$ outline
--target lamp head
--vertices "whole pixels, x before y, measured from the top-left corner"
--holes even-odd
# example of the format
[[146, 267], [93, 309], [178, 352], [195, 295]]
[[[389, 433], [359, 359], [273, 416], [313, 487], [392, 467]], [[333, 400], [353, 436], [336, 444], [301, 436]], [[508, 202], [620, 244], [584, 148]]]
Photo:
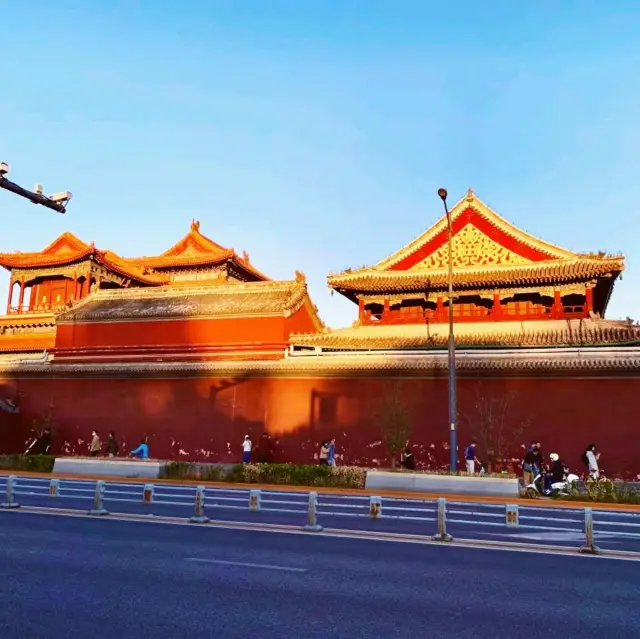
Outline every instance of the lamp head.
[[447, 198], [448, 194], [446, 189], [443, 188], [439, 188], [437, 192], [439, 197], [445, 202]]

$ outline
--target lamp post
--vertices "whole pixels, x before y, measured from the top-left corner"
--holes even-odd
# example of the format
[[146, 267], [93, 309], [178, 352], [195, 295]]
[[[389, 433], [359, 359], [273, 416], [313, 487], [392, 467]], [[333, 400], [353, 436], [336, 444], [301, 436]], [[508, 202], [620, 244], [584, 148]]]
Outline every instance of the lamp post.
[[450, 439], [450, 472], [456, 472], [458, 467], [457, 444], [457, 421], [456, 378], [455, 342], [454, 331], [453, 298], [453, 254], [452, 241], [453, 237], [451, 216], [447, 204], [447, 190], [441, 187], [438, 191], [438, 196], [442, 199], [447, 219], [448, 245], [448, 320], [449, 324], [448, 339], [448, 395]]
[[66, 208], [73, 195], [68, 192], [64, 192], [56, 193], [50, 196], [44, 196], [41, 185], [36, 185], [33, 192], [7, 179], [6, 175], [9, 171], [9, 165], [4, 162], [0, 162], [0, 188], [4, 189], [28, 200], [35, 204], [38, 204], [62, 214], [66, 213]]

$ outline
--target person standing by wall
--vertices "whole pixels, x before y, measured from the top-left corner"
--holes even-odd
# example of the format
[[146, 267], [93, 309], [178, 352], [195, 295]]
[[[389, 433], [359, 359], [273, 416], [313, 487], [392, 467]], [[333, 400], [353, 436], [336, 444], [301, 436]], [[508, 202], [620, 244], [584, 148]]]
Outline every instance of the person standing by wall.
[[108, 457], [112, 458], [117, 456], [119, 451], [119, 446], [116, 439], [114, 431], [111, 431], [108, 437], [107, 443], [106, 450]]
[[90, 445], [90, 457], [97, 457], [100, 455], [102, 444], [99, 436], [95, 430], [92, 434], [92, 439]]
[[336, 467], [336, 453], [335, 438], [330, 440], [327, 449], [327, 465]]
[[475, 465], [479, 462], [476, 455], [477, 443], [475, 438], [465, 450], [466, 472], [472, 474], [475, 472]]
[[250, 464], [251, 462], [252, 442], [248, 434], [246, 434], [242, 444], [243, 452], [243, 464]]
[[587, 467], [590, 476], [594, 479], [599, 479], [600, 475], [599, 465], [598, 462], [600, 457], [600, 453], [596, 453], [596, 448], [595, 444], [590, 444], [583, 455], [583, 461]]
[[325, 439], [325, 441], [323, 441], [320, 448], [319, 459], [319, 464], [322, 465], [328, 465], [328, 443]]

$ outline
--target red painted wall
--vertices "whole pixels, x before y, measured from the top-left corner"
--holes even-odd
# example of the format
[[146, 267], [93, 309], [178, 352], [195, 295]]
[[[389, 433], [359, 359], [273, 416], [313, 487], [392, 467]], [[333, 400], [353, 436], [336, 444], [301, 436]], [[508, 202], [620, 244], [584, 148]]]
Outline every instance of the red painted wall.
[[[133, 448], [141, 437], [148, 435], [152, 456], [163, 458], [237, 461], [243, 436], [248, 432], [255, 441], [266, 430], [276, 442], [274, 461], [313, 462], [320, 440], [335, 435], [343, 464], [388, 465], [388, 456], [381, 444], [381, 406], [389, 398], [398, 379], [316, 379], [251, 377], [234, 379], [21, 379], [13, 389], [21, 395], [20, 434], [13, 438], [14, 446], [26, 439], [32, 418], [45, 415], [53, 403], [52, 418], [57, 427], [55, 442], [57, 451], [85, 454], [92, 429], [97, 429], [103, 438], [114, 429], [125, 448]], [[557, 452], [575, 469], [582, 470], [577, 460], [588, 443], [596, 443], [602, 453], [601, 464], [606, 472], [640, 474], [640, 458], [637, 447], [637, 402], [639, 379], [461, 379], [459, 383], [460, 452], [472, 437], [482, 438], [488, 429], [490, 409], [493, 414], [504, 413], [505, 419], [494, 423], [508, 437], [515, 428], [510, 447], [514, 456], [521, 455], [521, 446], [533, 439], [540, 440], [546, 453]], [[412, 423], [417, 462], [438, 466], [448, 461], [447, 384], [443, 379], [400, 379], [406, 408]], [[479, 455], [485, 459], [488, 453], [480, 449]]]
[[236, 344], [249, 345], [253, 343], [258, 349], [280, 345], [283, 351], [287, 347], [290, 333], [313, 333], [317, 332], [308, 308], [303, 306], [290, 316], [234, 317], [175, 319], [160, 321], [98, 322], [58, 324], [56, 338], [56, 351], [63, 355], [65, 350], [82, 349], [100, 349], [104, 347], [109, 349], [150, 347], [155, 348], [182, 346], [192, 349], [207, 345], [227, 346]]

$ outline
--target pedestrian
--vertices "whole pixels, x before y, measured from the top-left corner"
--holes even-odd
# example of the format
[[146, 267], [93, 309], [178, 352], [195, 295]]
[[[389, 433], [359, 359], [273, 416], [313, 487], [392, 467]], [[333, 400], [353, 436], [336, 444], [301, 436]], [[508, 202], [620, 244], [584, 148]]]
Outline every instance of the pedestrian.
[[142, 439], [138, 447], [130, 453], [133, 456], [145, 460], [149, 458], [149, 450], [148, 445], [146, 439]]
[[405, 443], [404, 449], [401, 453], [401, 466], [407, 470], [415, 470], [415, 458], [410, 446], [410, 442], [408, 439]]
[[477, 445], [477, 441], [474, 439], [467, 447], [465, 450], [465, 454], [466, 468], [467, 473], [473, 474], [475, 471], [475, 467], [476, 463], [480, 464], [476, 454]]
[[98, 457], [100, 454], [102, 446], [101, 440], [96, 431], [92, 431], [92, 438], [90, 446], [90, 457]]
[[252, 442], [248, 434], [246, 434], [242, 444], [243, 452], [243, 464], [250, 464], [251, 462]]
[[107, 453], [108, 457], [112, 458], [117, 456], [119, 452], [119, 446], [116, 439], [114, 431], [110, 431], [107, 442]]
[[328, 443], [325, 439], [321, 445], [320, 449], [319, 458], [319, 465], [328, 465]]
[[535, 470], [535, 464], [537, 457], [535, 453], [536, 442], [532, 442], [522, 460], [523, 478], [525, 487], [531, 485], [534, 481], [536, 473]]
[[595, 480], [599, 479], [600, 475], [599, 465], [598, 462], [600, 457], [600, 453], [596, 453], [596, 444], [590, 444], [586, 449], [583, 455], [582, 459], [583, 463], [587, 466], [589, 475]]
[[336, 453], [335, 438], [330, 440], [327, 449], [327, 465], [335, 467], [336, 465]]

